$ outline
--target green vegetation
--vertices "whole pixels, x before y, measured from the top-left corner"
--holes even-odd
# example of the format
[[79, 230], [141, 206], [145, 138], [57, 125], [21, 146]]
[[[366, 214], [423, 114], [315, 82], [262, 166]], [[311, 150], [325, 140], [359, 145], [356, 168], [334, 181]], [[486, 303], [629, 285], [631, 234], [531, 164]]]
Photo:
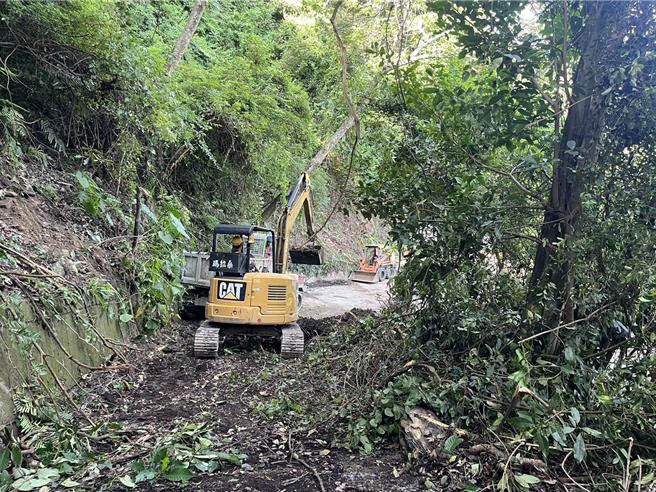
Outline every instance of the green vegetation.
[[[349, 91], [361, 114], [361, 140], [351, 161], [352, 135], [347, 135], [313, 177], [320, 219], [328, 218], [334, 209], [379, 218], [390, 228], [390, 241], [410, 250], [406, 265], [393, 283], [394, 305], [378, 317], [319, 338], [304, 362], [324, 391], [321, 409], [280, 387], [274, 399], [257, 404], [253, 412], [262, 418], [334, 423], [335, 441], [367, 453], [399, 437], [402, 421], [416, 405], [429, 408], [444, 421], [504, 450], [508, 463], [494, 479], [500, 490], [526, 490], [548, 475], [585, 490], [646, 490], [656, 474], [655, 302], [656, 57], [654, 4], [643, 2], [345, 2], [337, 24], [348, 50]], [[40, 192], [55, 204], [71, 201], [92, 225], [91, 241], [110, 252], [119, 281], [92, 283], [95, 298], [120, 303], [120, 320], [137, 323], [145, 335], [170, 325], [183, 290], [179, 279], [184, 248], [205, 246], [208, 229], [218, 222], [259, 221], [264, 204], [287, 188], [348, 117], [338, 49], [330, 22], [331, 8], [315, 1], [211, 0], [179, 64], [170, 70], [170, 56], [196, 1], [137, 2], [8, 0], [0, 5], [0, 139], [0, 171], [13, 177], [55, 176], [75, 184], [64, 191], [44, 183]], [[210, 472], [223, 462], [238, 463], [206, 444], [205, 430], [183, 428], [165, 446], [168, 454], [143, 458], [119, 481], [129, 489], [142, 480], [188, 478], [189, 468]], [[48, 448], [57, 466], [32, 471], [12, 486], [26, 491], [68, 477], [59, 465], [77, 443], [52, 437], [74, 424], [48, 411]], [[544, 461], [548, 470], [537, 478], [509, 465], [514, 455]], [[8, 470], [22, 467], [14, 447], [0, 453], [1, 485], [10, 484]], [[6, 238], [14, 252], [0, 252], [0, 267], [17, 267], [22, 245]], [[7, 323], [24, 345], [36, 343], [16, 315]], [[466, 445], [454, 434], [440, 454], [449, 463]], [[52, 292], [49, 280], [30, 278], [19, 284]], [[79, 295], [60, 289], [53, 292], [79, 308]], [[17, 298], [13, 295], [0, 306], [7, 319]], [[21, 430], [37, 435], [25, 419]], [[43, 302], [51, 315], [57, 306]]]
[[[16, 0], [2, 3], [3, 97], [0, 101], [3, 133], [3, 170], [20, 174], [39, 166], [46, 174], [49, 167], [76, 174], [79, 205], [106, 228], [104, 237], [94, 236], [98, 242], [117, 236], [115, 244], [130, 251], [123, 258], [127, 288], [136, 297], [135, 318], [148, 333], [170, 321], [171, 308], [183, 291], [178, 281], [184, 247], [206, 248], [208, 232], [218, 222], [258, 221], [262, 207], [277, 194], [285, 192], [324, 141], [338, 128], [348, 113], [341, 92], [338, 54], [330, 24], [318, 7], [293, 7], [281, 2], [254, 1], [211, 2], [182, 61], [170, 77], [166, 74], [168, 59], [193, 3], [177, 1], [139, 4], [73, 0], [53, 3]], [[372, 129], [384, 130], [364, 133], [360, 163], [391, 161], [393, 119], [371, 112]], [[332, 209], [333, 187], [342, 184], [347, 145], [331, 155], [330, 167], [317, 170], [314, 181], [320, 219]], [[364, 47], [353, 50], [352, 92], [359, 93], [369, 89], [375, 77]], [[354, 42], [363, 38], [363, 29], [348, 33]]]
[[[389, 221], [393, 236], [413, 251], [395, 286], [397, 301], [410, 314], [397, 325], [415, 340], [398, 364], [416, 359], [436, 371], [421, 370], [408, 389], [406, 375], [388, 384], [401, 403], [418, 398], [446, 420], [471, 429], [526, 455], [539, 457], [580, 473], [589, 469], [591, 488], [616, 490], [621, 481], [601, 478], [602, 470], [615, 469], [627, 484], [654, 475], [654, 419], [656, 400], [653, 384], [654, 298], [656, 271], [654, 262], [653, 177], [656, 170], [653, 150], [654, 106], [653, 5], [634, 3], [500, 3], [432, 2], [440, 32], [448, 32], [451, 41], [438, 59], [400, 70], [408, 137], [394, 167], [383, 168], [362, 183], [362, 208]], [[375, 391], [371, 403], [377, 409], [387, 408]]]

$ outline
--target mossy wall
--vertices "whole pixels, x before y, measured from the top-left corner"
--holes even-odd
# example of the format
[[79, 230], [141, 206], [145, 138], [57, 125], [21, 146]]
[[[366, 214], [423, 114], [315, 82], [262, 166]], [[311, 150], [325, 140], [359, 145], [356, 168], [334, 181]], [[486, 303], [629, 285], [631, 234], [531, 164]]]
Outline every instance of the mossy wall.
[[[70, 388], [88, 370], [80, 365], [96, 366], [104, 364], [115, 352], [108, 347], [113, 346], [116, 350], [120, 350], [118, 343], [124, 343], [136, 334], [136, 330], [132, 324], [120, 322], [118, 316], [113, 316], [106, 306], [91, 305], [82, 313], [67, 312], [59, 313], [57, 317], [48, 320], [49, 329], [45, 328], [43, 322], [35, 314], [31, 305], [26, 300], [14, 308], [14, 313], [21, 321], [21, 331], [31, 336], [46, 355], [48, 365], [63, 384]], [[8, 319], [0, 319], [0, 427], [10, 424], [14, 419], [12, 393], [26, 385], [35, 384], [36, 372], [51, 392], [56, 393], [60, 391], [34, 343], [12, 332]], [[69, 356], [59, 347], [57, 338]], [[55, 336], [49, 332], [50, 328]], [[90, 325], [96, 329], [90, 329]]]

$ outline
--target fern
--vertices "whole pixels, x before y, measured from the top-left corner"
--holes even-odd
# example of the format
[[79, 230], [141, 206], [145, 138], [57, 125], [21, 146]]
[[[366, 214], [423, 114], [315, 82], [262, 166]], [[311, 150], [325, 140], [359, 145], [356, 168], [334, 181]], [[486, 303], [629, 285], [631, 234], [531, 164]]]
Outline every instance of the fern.
[[43, 119], [38, 120], [39, 126], [41, 130], [45, 136], [48, 142], [54, 150], [60, 153], [65, 153], [65, 144], [59, 137], [55, 131], [51, 126], [50, 121], [42, 118]]
[[19, 390], [14, 393], [13, 398], [13, 402], [16, 414], [19, 416], [27, 416], [36, 417], [38, 414], [38, 409], [36, 405], [35, 406], [36, 400], [32, 396], [27, 394], [24, 390]]

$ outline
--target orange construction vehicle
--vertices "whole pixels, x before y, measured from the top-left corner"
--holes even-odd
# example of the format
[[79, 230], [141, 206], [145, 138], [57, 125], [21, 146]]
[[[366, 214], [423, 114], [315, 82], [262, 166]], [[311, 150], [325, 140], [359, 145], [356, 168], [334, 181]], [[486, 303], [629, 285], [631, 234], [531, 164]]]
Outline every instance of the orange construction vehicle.
[[399, 266], [398, 259], [398, 255], [380, 245], [369, 245], [365, 247], [364, 254], [359, 261], [359, 270], [351, 272], [350, 278], [352, 281], [370, 283], [380, 282], [386, 279], [393, 277], [398, 271]]

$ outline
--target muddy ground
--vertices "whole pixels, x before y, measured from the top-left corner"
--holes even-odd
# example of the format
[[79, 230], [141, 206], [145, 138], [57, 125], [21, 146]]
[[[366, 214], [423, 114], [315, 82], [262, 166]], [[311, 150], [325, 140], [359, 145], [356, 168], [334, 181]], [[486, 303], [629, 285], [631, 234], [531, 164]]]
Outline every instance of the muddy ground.
[[[276, 395], [273, 388], [307, 386], [307, 382], [296, 377], [306, 360], [279, 361], [277, 342], [264, 340], [226, 340], [225, 351], [217, 360], [196, 361], [191, 354], [195, 322], [184, 322], [172, 327], [168, 333], [160, 333], [131, 355], [132, 370], [119, 374], [107, 372], [94, 374], [84, 383], [88, 406], [102, 420], [117, 422], [138, 440], [179, 427], [182, 422], [211, 422], [224, 449], [248, 455], [242, 467], [230, 465], [209, 475], [197, 476], [185, 485], [163, 481], [140, 486], [141, 490], [166, 491], [180, 490], [207, 491], [307, 491], [324, 489], [328, 491], [422, 491], [424, 479], [406, 470], [404, 455], [399, 445], [391, 445], [366, 456], [331, 444], [331, 431], [320, 427], [299, 432], [280, 414], [267, 418], [259, 408], [270, 409]], [[323, 317], [333, 312], [334, 302], [345, 302], [334, 291], [349, 291], [349, 285], [316, 288], [304, 309]], [[363, 318], [369, 313], [354, 311], [343, 316], [317, 320], [308, 318], [301, 320], [311, 350], [314, 337], [336, 329], [350, 318]], [[376, 284], [358, 290], [360, 296], [384, 292], [385, 284]], [[322, 313], [314, 303], [326, 288], [331, 293]], [[123, 490], [116, 476], [107, 476], [113, 490]], [[345, 306], [360, 302], [357, 296], [350, 296]]]
[[[298, 365], [304, 362], [278, 362], [273, 355], [275, 344], [265, 344], [261, 347], [246, 343], [228, 344], [231, 352], [214, 361], [195, 361], [190, 355], [190, 343], [194, 329], [193, 324], [181, 324], [165, 341], [166, 347], [178, 345], [180, 349], [172, 351], [155, 349], [138, 362], [138, 369], [128, 377], [139, 385], [127, 391], [117, 391], [115, 378], [90, 382], [109, 405], [107, 418], [135, 431], [161, 431], [179, 426], [181, 420], [198, 423], [211, 421], [216, 424], [217, 436], [230, 441], [230, 449], [249, 456], [242, 467], [233, 467], [191, 480], [186, 486], [186, 490], [211, 491], [245, 490], [250, 491], [298, 491], [321, 490], [313, 471], [294, 459], [290, 459], [290, 445], [303, 461], [319, 474], [326, 490], [397, 491], [420, 490], [419, 479], [405, 474], [403, 457], [396, 445], [368, 457], [329, 446], [330, 437], [320, 433], [296, 435], [285, 423], [275, 419], [260, 418], [253, 413], [253, 408], [271, 398], [266, 388], [280, 383], [262, 375], [278, 364]], [[181, 484], [160, 482], [143, 490], [171, 491], [181, 489]]]
[[306, 318], [313, 318], [317, 319], [340, 315], [352, 309], [372, 310], [376, 311], [386, 304], [389, 298], [387, 282], [365, 283], [358, 283], [345, 280], [339, 280], [330, 282], [316, 282], [309, 284], [303, 297], [303, 303], [299, 314]]

